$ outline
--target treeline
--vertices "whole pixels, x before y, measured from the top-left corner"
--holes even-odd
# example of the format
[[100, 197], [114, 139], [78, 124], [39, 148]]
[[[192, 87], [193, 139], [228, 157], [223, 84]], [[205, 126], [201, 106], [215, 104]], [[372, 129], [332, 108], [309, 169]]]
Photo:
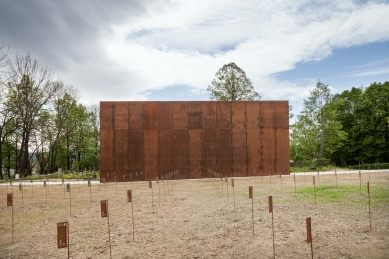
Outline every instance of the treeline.
[[304, 100], [304, 107], [300, 114], [296, 117], [296, 121], [291, 127], [291, 133], [290, 138], [291, 142], [290, 149], [291, 160], [295, 162], [302, 161], [311, 161], [313, 166], [319, 166], [323, 164], [323, 161], [328, 161], [332, 164], [342, 166], [365, 164], [371, 164], [389, 162], [389, 82], [379, 83], [374, 83], [366, 88], [361, 87], [343, 91], [342, 93], [333, 95], [329, 86], [319, 81], [314, 89], [311, 91], [308, 99]]
[[99, 168], [99, 105], [93, 105], [86, 107], [79, 103], [80, 94], [76, 88], [55, 77], [50, 69], [42, 65], [29, 54], [23, 55], [17, 54], [13, 55], [4, 47], [0, 47], [0, 167], [2, 171], [1, 178], [13, 171], [22, 177], [30, 174], [34, 171], [41, 173], [51, 173], [57, 171], [59, 167], [65, 170], [91, 168]]

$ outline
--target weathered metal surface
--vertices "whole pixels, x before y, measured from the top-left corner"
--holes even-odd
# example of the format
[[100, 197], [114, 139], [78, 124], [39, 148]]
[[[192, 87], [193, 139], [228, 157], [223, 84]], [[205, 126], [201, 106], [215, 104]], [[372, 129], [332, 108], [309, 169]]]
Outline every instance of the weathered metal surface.
[[[113, 181], [114, 177], [119, 181], [153, 180], [170, 174], [173, 179], [212, 177], [217, 174], [228, 176], [238, 176], [263, 175], [282, 173], [289, 173], [289, 142], [288, 101], [210, 102], [202, 102], [101, 102], [100, 110], [101, 129], [100, 138], [101, 148], [101, 179], [105, 178], [107, 182]], [[175, 169], [178, 173], [172, 174]]]

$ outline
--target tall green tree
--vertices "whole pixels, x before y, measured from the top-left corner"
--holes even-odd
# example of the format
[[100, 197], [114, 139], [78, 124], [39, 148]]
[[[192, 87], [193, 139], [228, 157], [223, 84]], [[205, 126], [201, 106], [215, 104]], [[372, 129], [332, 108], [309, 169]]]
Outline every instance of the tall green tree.
[[211, 85], [208, 86], [207, 90], [211, 92], [209, 97], [213, 100], [224, 101], [243, 101], [258, 100], [262, 97], [254, 90], [251, 80], [247, 77], [245, 72], [233, 62], [225, 65], [217, 71], [215, 80], [213, 78]]
[[[332, 97], [331, 90], [328, 85], [324, 84], [319, 80], [315, 88], [311, 91], [308, 99], [304, 99], [304, 106], [302, 111], [297, 117], [297, 121], [291, 128], [291, 135], [292, 145], [296, 150], [300, 150], [302, 157], [309, 160], [317, 159], [319, 162], [319, 167], [323, 158], [335, 152], [334, 146], [336, 146], [344, 140], [347, 135], [341, 128], [341, 124], [336, 119], [336, 108], [339, 102], [332, 102]], [[293, 154], [297, 157], [298, 154]]]

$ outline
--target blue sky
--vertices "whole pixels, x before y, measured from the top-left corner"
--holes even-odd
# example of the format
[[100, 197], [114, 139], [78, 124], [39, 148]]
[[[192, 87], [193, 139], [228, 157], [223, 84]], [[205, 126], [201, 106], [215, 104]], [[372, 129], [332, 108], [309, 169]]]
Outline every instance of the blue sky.
[[49, 2], [41, 0], [31, 1], [16, 0], [12, 1], [0, 0], [0, 45], [7, 46], [12, 54], [24, 54], [28, 52], [43, 65], [50, 67], [55, 76], [79, 89], [82, 103], [87, 105], [109, 100], [210, 100], [206, 89], [221, 66], [233, 61], [245, 71], [264, 100], [289, 100], [296, 114], [301, 110], [303, 101], [319, 79], [331, 87], [333, 93], [339, 93], [354, 86], [367, 86], [371, 83], [389, 81], [389, 2], [380, 0], [372, 1], [354, 1], [350, 0], [336, 1], [278, 0], [246, 1], [218, 0], [196, 1], [155, 0], [145, 1], [78, 1], [74, 0]]

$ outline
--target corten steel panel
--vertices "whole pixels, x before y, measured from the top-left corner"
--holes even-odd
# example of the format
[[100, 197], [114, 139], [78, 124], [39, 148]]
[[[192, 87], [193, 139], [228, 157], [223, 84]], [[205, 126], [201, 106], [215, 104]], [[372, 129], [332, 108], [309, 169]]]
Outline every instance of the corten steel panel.
[[216, 103], [218, 102], [202, 102], [202, 109], [204, 130], [209, 129], [217, 129], [216, 112]]
[[122, 129], [128, 129], [129, 125], [129, 118], [128, 109], [129, 103], [127, 102], [115, 102], [114, 105], [114, 128], [115, 130]]
[[154, 129], [156, 130], [144, 130], [144, 142], [145, 164], [145, 170], [147, 170], [147, 176], [151, 178], [147, 178], [149, 179], [155, 179], [158, 174], [158, 130]]
[[142, 130], [130, 130], [129, 133], [130, 159], [129, 158], [130, 169], [137, 171], [144, 171], [144, 131]]
[[202, 129], [203, 127], [202, 106], [202, 102], [196, 102], [198, 101], [194, 102], [187, 102], [187, 128], [190, 129]]
[[145, 130], [152, 129], [158, 129], [158, 119], [157, 106], [157, 102], [145, 102], [143, 103], [144, 113], [144, 128]]
[[208, 169], [217, 170], [217, 162], [218, 142], [218, 135], [216, 130], [205, 130], [203, 133], [202, 137], [203, 145], [203, 164], [205, 169]]
[[276, 166], [274, 162], [275, 156], [275, 136], [274, 121], [275, 117], [274, 102], [266, 101], [261, 103], [261, 115], [264, 120], [262, 140], [263, 156], [262, 155], [264, 169], [266, 169], [268, 173], [272, 174], [276, 174]]
[[246, 127], [246, 102], [239, 101], [237, 102], [232, 102], [232, 125], [232, 129], [236, 130], [239, 129], [245, 129]]
[[100, 114], [101, 124], [101, 150], [100, 154], [101, 180], [105, 177], [107, 182], [113, 181], [115, 172], [117, 181], [156, 180], [157, 175], [161, 178], [168, 173], [178, 169], [179, 174], [175, 179], [187, 178], [216, 177], [208, 169], [215, 171], [219, 174], [231, 176], [261, 175], [260, 171], [263, 170], [263, 175], [267, 175], [270, 168], [272, 174], [279, 173], [289, 173], [289, 146], [288, 101], [252, 101], [250, 102], [101, 102]]
[[247, 137], [246, 130], [242, 129], [235, 129], [236, 127], [232, 130], [232, 137], [233, 153], [232, 158], [233, 156], [233, 172], [234, 176], [247, 176], [247, 158], [246, 139]]
[[232, 171], [232, 159], [233, 159], [232, 155], [231, 130], [229, 129], [218, 129], [218, 148], [217, 152], [218, 162], [218, 172], [219, 172], [228, 176], [233, 176]]
[[246, 104], [246, 113], [247, 125], [247, 129], [259, 129], [260, 123], [259, 119], [260, 113], [260, 106], [261, 102], [257, 102], [252, 101], [244, 103]]
[[217, 102], [217, 125], [218, 129], [231, 129], [231, 102]]
[[174, 102], [172, 103], [173, 109], [173, 128], [176, 129], [187, 129], [187, 103], [185, 102]]
[[143, 109], [143, 102], [130, 102], [129, 105], [129, 128], [132, 129], [143, 129], [144, 114]]
[[261, 167], [261, 157], [260, 153], [261, 151], [260, 149], [261, 145], [260, 136], [260, 132], [259, 128], [257, 129], [248, 129], [247, 132], [247, 140], [248, 160], [248, 167], [253, 169], [256, 168], [256, 170], [260, 169]]
[[158, 119], [159, 117], [158, 124], [158, 128], [161, 130], [169, 130], [173, 128], [172, 119], [172, 103], [170, 102], [158, 102], [157, 108], [158, 110]]
[[158, 141], [158, 172], [161, 176], [172, 171], [173, 158], [171, 152], [172, 141], [171, 138], [172, 137], [171, 130], [159, 130], [158, 132], [159, 136]]
[[203, 155], [202, 146], [203, 144], [201, 139], [203, 134], [202, 130], [190, 129], [188, 129], [189, 141], [189, 146], [188, 144], [189, 152], [189, 177], [192, 178], [199, 178], [203, 177], [202, 166]]
[[100, 128], [101, 130], [106, 129], [113, 129], [113, 118], [114, 120], [113, 111], [113, 103], [111, 102], [100, 102]]

